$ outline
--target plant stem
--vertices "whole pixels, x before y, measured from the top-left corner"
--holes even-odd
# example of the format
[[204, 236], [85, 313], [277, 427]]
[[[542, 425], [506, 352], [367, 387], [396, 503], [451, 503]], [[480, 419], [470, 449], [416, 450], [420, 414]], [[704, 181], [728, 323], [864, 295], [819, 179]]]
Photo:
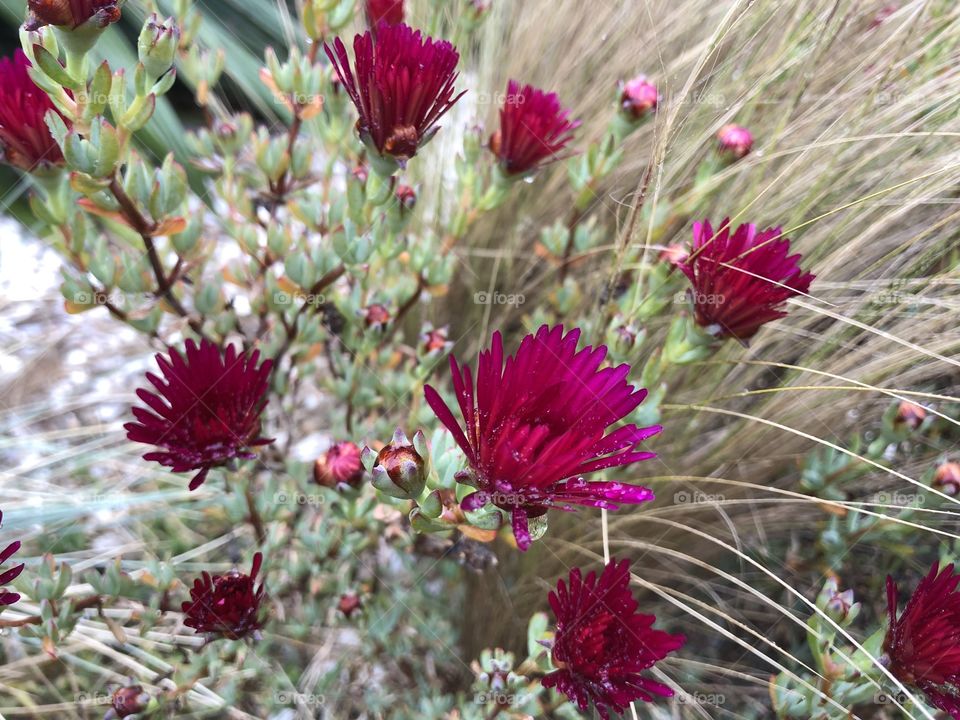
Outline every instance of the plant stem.
[[422, 292], [426, 287], [426, 283], [422, 275], [418, 275], [416, 288], [409, 298], [403, 304], [398, 310], [389, 329], [384, 338], [385, 343], [390, 341], [400, 326], [400, 323], [403, 318], [416, 304]]
[[248, 516], [256, 536], [258, 546], [262, 546], [266, 538], [266, 529], [261, 516], [257, 510], [254, 496], [249, 483], [245, 488], [244, 493], [249, 514]]
[[[303, 126], [302, 109], [299, 103], [294, 103], [294, 117], [289, 129], [288, 136], [287, 153], [292, 164], [294, 148]], [[289, 170], [286, 170], [272, 189], [277, 201], [283, 203], [286, 199], [286, 195], [291, 191], [291, 185], [289, 177]], [[321, 40], [316, 40], [311, 43], [307, 56], [308, 62], [312, 65], [316, 64]]]
[[115, 174], [110, 183], [109, 188], [111, 193], [119, 204], [123, 217], [141, 237], [144, 243], [150, 264], [158, 286], [155, 294], [164, 299], [177, 315], [186, 319], [194, 332], [202, 338], [209, 339], [203, 330], [201, 322], [191, 316], [173, 292], [171, 284], [165, 272], [153, 239], [155, 224], [147, 220], [120, 184]]
[[[281, 360], [289, 350], [297, 334], [297, 327], [299, 319], [313, 304], [305, 302], [298, 310], [291, 323], [284, 322], [286, 336], [283, 344], [273, 358], [273, 372], [277, 372]], [[346, 271], [345, 266], [341, 264], [326, 274], [310, 288], [309, 296], [316, 296], [342, 276]], [[283, 317], [281, 313], [281, 321]]]

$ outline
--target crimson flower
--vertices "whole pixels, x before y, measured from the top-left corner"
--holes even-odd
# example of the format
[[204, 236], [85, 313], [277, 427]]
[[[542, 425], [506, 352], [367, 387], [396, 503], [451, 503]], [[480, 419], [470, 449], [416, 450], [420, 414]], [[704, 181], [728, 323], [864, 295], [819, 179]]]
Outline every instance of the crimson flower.
[[196, 580], [190, 592], [191, 600], [183, 603], [181, 609], [186, 616], [184, 624], [199, 633], [219, 636], [233, 640], [242, 638], [261, 630], [263, 622], [260, 612], [260, 605], [264, 595], [263, 582], [255, 588], [255, 581], [262, 564], [263, 554], [258, 551], [254, 556], [250, 576], [235, 570], [225, 575], [212, 576], [206, 571]]
[[[17, 602], [21, 597], [19, 593], [5, 591], [2, 586], [14, 580], [21, 574], [25, 566], [24, 562], [0, 573], [0, 608]], [[14, 541], [0, 552], [0, 566], [14, 554], [18, 551], [21, 545], [20, 541]], [[2, 525], [2, 512], [0, 512], [0, 525]]]
[[199, 347], [191, 340], [187, 340], [185, 357], [171, 347], [168, 357], [157, 353], [156, 359], [164, 378], [147, 372], [146, 378], [156, 387], [157, 393], [138, 388], [137, 395], [150, 409], [132, 408], [137, 421], [125, 424], [128, 440], [157, 446], [160, 450], [144, 454], [144, 460], [154, 460], [176, 472], [198, 471], [188, 487], [192, 491], [202, 484], [211, 468], [226, 465], [236, 459], [249, 459], [256, 456], [249, 448], [274, 442], [261, 436], [261, 413], [265, 405], [272, 360], [264, 360], [258, 367], [259, 351], [240, 356], [231, 344], [224, 354], [212, 341], [204, 340]]
[[28, 13], [26, 29], [33, 31], [43, 26], [50, 25], [66, 28], [71, 30], [91, 21], [98, 27], [103, 28], [118, 21], [121, 17], [120, 0], [28, 0]]
[[651, 702], [655, 696], [670, 697], [674, 693], [669, 687], [640, 674], [685, 644], [685, 637], [653, 629], [656, 616], [636, 612], [638, 605], [629, 588], [630, 579], [629, 560], [612, 560], [604, 569], [599, 578], [591, 571], [584, 580], [578, 567], [570, 572], [568, 587], [561, 578], [556, 589], [549, 594], [549, 602], [556, 619], [556, 630], [552, 648], [552, 662], [558, 669], [542, 678], [542, 686], [556, 689], [569, 697], [581, 711], [586, 711], [592, 701], [603, 720], [608, 720], [610, 712], [621, 714], [630, 703], [637, 700]]
[[754, 224], [742, 224], [731, 234], [729, 219], [725, 219], [716, 233], [708, 221], [694, 223], [693, 231], [694, 241], [691, 255], [677, 266], [687, 275], [693, 286], [690, 292], [697, 323], [717, 337], [734, 337], [742, 342], [752, 337], [764, 323], [786, 316], [784, 304], [788, 298], [807, 292], [815, 276], [799, 267], [800, 254], [789, 255], [790, 241], [783, 237], [779, 227], [758, 231]]
[[929, 573], [918, 585], [898, 620], [897, 586], [892, 577], [886, 578], [889, 624], [883, 645], [887, 666], [892, 674], [905, 685], [910, 685], [925, 693], [932, 705], [948, 713], [954, 718], [960, 718], [960, 593], [956, 592], [960, 578], [952, 563], [940, 570], [938, 563], [934, 563]]
[[375, 29], [382, 20], [389, 25], [395, 25], [403, 23], [404, 19], [404, 0], [366, 0], [365, 5], [365, 12], [368, 24], [371, 28]]
[[562, 107], [557, 94], [545, 92], [530, 85], [520, 86], [516, 80], [509, 80], [503, 107], [500, 112], [500, 126], [490, 139], [490, 149], [498, 158], [503, 172], [509, 176], [526, 174], [556, 159], [573, 137], [573, 131], [581, 125], [580, 121], [569, 120], [570, 110]]
[[344, 88], [359, 112], [357, 129], [361, 139], [380, 159], [389, 158], [393, 166], [403, 166], [438, 130], [436, 123], [464, 94], [455, 95], [456, 68], [460, 55], [449, 42], [422, 36], [421, 32], [404, 24], [390, 25], [381, 21], [375, 35], [371, 30], [354, 37], [355, 66], [352, 71], [346, 49], [339, 37], [334, 40], [333, 49], [325, 44], [324, 48]]
[[435, 388], [426, 386], [425, 398], [439, 420], [448, 428], [469, 460], [477, 490], [462, 500], [461, 508], [470, 512], [491, 503], [511, 513], [513, 532], [520, 550], [526, 550], [532, 542], [527, 519], [544, 515], [551, 508], [572, 511], [575, 505], [617, 509], [618, 503], [637, 504], [654, 499], [651, 489], [619, 482], [587, 481], [582, 475], [607, 468], [617, 467], [654, 457], [654, 453], [637, 450], [638, 443], [662, 430], [659, 426], [641, 428], [629, 423], [607, 433], [607, 428], [632, 412], [646, 398], [646, 389], [636, 390], [625, 381], [631, 369], [627, 364], [599, 370], [608, 350], [605, 346], [576, 350], [581, 330], [575, 329], [564, 335], [563, 326], [544, 327], [524, 338], [515, 356], [504, 358], [501, 334], [494, 333], [491, 349], [480, 353], [475, 388], [469, 367], [460, 368], [452, 355], [450, 361], [454, 388], [464, 422], [463, 429]]
[[47, 112], [55, 109], [53, 103], [45, 92], [35, 85], [28, 72], [31, 63], [22, 50], [17, 49], [12, 58], [0, 58], [0, 148], [4, 162], [26, 171], [64, 164], [64, 159], [61, 150], [52, 136], [44, 119]]

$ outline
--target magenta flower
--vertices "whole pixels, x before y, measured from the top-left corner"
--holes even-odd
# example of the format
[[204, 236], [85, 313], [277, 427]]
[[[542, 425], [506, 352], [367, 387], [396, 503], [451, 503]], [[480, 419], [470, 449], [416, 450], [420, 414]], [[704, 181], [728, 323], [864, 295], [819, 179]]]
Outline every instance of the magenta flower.
[[260, 607], [264, 594], [263, 582], [255, 588], [256, 578], [262, 565], [263, 553], [257, 552], [254, 557], [250, 576], [235, 570], [223, 576], [212, 576], [204, 570], [201, 578], [196, 579], [190, 592], [191, 600], [182, 604], [182, 611], [186, 616], [184, 624], [199, 633], [219, 636], [233, 640], [257, 633], [262, 627]]
[[721, 157], [730, 161], [741, 159], [751, 152], [754, 141], [752, 134], [747, 128], [734, 124], [727, 124], [720, 128], [717, 134], [718, 147]]
[[725, 219], [716, 233], [708, 221], [694, 223], [693, 232], [694, 238], [693, 249], [689, 257], [678, 265], [692, 283], [690, 294], [694, 306], [696, 322], [717, 337], [733, 337], [743, 342], [752, 337], [764, 323], [786, 316], [784, 304], [788, 298], [807, 292], [815, 276], [799, 267], [800, 254], [789, 255], [790, 241], [783, 237], [779, 227], [758, 231], [754, 224], [742, 224], [731, 235], [729, 220]]
[[351, 70], [346, 49], [339, 37], [335, 39], [333, 49], [325, 45], [325, 50], [344, 88], [359, 112], [357, 129], [362, 141], [381, 158], [388, 157], [402, 166], [438, 131], [436, 123], [464, 94], [455, 95], [456, 67], [460, 56], [451, 43], [426, 37], [404, 24], [390, 25], [381, 21], [375, 37], [371, 30], [354, 37], [355, 72]]
[[[0, 608], [17, 602], [21, 597], [19, 593], [7, 591], [3, 589], [4, 585], [13, 581], [21, 574], [25, 566], [24, 562], [0, 573]], [[20, 541], [14, 541], [0, 552], [0, 566], [20, 549], [21, 545]], [[2, 519], [3, 515], [0, 511], [0, 525], [2, 525]]]
[[464, 422], [463, 429], [436, 390], [430, 386], [425, 387], [426, 400], [438, 418], [452, 434], [470, 462], [477, 490], [463, 499], [460, 507], [471, 512], [491, 503], [511, 513], [513, 532], [520, 550], [526, 550], [532, 542], [527, 518], [543, 516], [551, 507], [569, 511], [578, 505], [616, 510], [619, 503], [638, 504], [655, 498], [648, 488], [616, 482], [588, 481], [581, 476], [603, 469], [628, 465], [656, 455], [636, 449], [640, 442], [662, 430], [659, 426], [642, 428], [628, 423], [608, 433], [608, 427], [630, 414], [645, 398], [647, 390], [636, 390], [625, 381], [631, 369], [627, 364], [599, 369], [608, 349], [604, 346], [577, 351], [579, 328], [564, 334], [562, 326], [544, 327], [523, 339], [515, 356], [504, 359], [501, 334], [494, 333], [491, 349], [480, 353], [475, 388], [469, 367], [460, 368], [452, 355], [450, 361], [454, 388]]
[[64, 164], [64, 159], [61, 150], [51, 134], [45, 121], [47, 111], [55, 110], [53, 103], [45, 92], [35, 85], [28, 72], [30, 61], [19, 48], [12, 58], [0, 58], [0, 149], [4, 161], [15, 167], [28, 171]]
[[148, 372], [146, 376], [158, 393], [138, 388], [137, 395], [150, 409], [135, 407], [132, 412], [138, 422], [125, 424], [128, 440], [157, 446], [162, 450], [144, 454], [144, 460], [154, 460], [176, 472], [198, 471], [188, 488], [193, 491], [202, 484], [211, 468], [226, 465], [236, 459], [250, 459], [256, 456], [249, 448], [274, 442], [261, 436], [261, 413], [265, 405], [272, 360], [265, 360], [258, 367], [259, 351], [240, 356], [231, 344], [224, 354], [212, 341], [204, 340], [199, 347], [191, 340], [187, 340], [185, 357], [171, 347], [168, 358], [159, 353], [156, 358], [164, 378]]
[[960, 718], [960, 593], [956, 592], [960, 578], [952, 563], [940, 570], [938, 563], [934, 563], [929, 573], [918, 585], [898, 619], [897, 587], [892, 577], [887, 577], [887, 588], [889, 623], [883, 646], [888, 669], [903, 684], [912, 686], [925, 693], [931, 704], [956, 718]]
[[509, 80], [504, 105], [500, 112], [500, 128], [490, 139], [490, 149], [498, 158], [503, 172], [509, 176], [526, 174], [549, 162], [560, 159], [559, 155], [573, 137], [573, 132], [582, 123], [569, 119], [570, 111], [561, 106], [558, 96], [554, 93], [547, 93], [530, 85], [520, 86], [516, 80]]
[[364, 8], [367, 21], [371, 29], [376, 29], [381, 21], [391, 25], [396, 25], [404, 22], [404, 0], [366, 0]]
[[608, 720], [611, 712], [621, 714], [632, 701], [652, 702], [655, 696], [670, 697], [674, 694], [670, 687], [640, 674], [685, 644], [685, 637], [653, 629], [656, 617], [635, 612], [638, 605], [629, 588], [630, 579], [629, 560], [611, 560], [598, 579], [593, 571], [583, 580], [579, 568], [571, 571], [568, 586], [560, 579], [556, 591], [549, 594], [549, 602], [556, 619], [556, 630], [551, 653], [552, 662], [558, 669], [542, 679], [543, 686], [563, 692], [584, 713], [592, 701], [603, 720]]
[[28, 13], [26, 28], [32, 31], [48, 24], [72, 30], [91, 21], [98, 27], [102, 28], [119, 20], [121, 16], [120, 4], [123, 0], [28, 0]]

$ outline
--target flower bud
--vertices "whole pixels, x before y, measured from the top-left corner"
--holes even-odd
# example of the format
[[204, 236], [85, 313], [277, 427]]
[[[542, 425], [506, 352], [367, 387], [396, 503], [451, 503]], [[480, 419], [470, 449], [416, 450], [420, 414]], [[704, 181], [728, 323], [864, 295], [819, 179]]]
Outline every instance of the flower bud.
[[825, 583], [817, 598], [816, 605], [838, 624], [845, 627], [851, 623], [857, 616], [860, 610], [860, 603], [855, 603], [853, 590], [839, 591], [839, 584], [836, 577], [829, 577]]
[[911, 430], [918, 429], [926, 417], [927, 413], [926, 409], [919, 405], [906, 401], [902, 401], [899, 407], [895, 419], [895, 424], [900, 425], [904, 425]]
[[121, 18], [120, 2], [116, 0], [28, 0], [28, 14], [25, 26], [28, 31], [33, 31], [50, 24], [70, 32], [88, 23], [97, 28], [104, 28], [108, 25], [116, 22]]
[[341, 596], [338, 603], [338, 610], [344, 614], [348, 619], [355, 612], [362, 608], [362, 602], [360, 598], [356, 593], [349, 592], [342, 595]]
[[357, 165], [351, 172], [352, 177], [365, 186], [368, 178], [368, 171], [366, 166], [362, 165]]
[[626, 351], [632, 349], [636, 344], [640, 332], [633, 324], [621, 323], [615, 326], [611, 331], [611, 341], [622, 351]]
[[640, 121], [656, 111], [659, 100], [659, 95], [656, 86], [643, 75], [639, 75], [621, 85], [620, 110], [629, 120]]
[[945, 494], [952, 496], [957, 496], [960, 492], [960, 463], [953, 461], [949, 461], [940, 465], [936, 471], [933, 483], [934, 487], [939, 489]]
[[124, 718], [144, 712], [150, 703], [151, 696], [139, 685], [118, 688], [113, 694], [111, 700], [112, 707], [105, 716], [105, 720], [112, 720], [116, 718]]
[[319, 485], [330, 488], [339, 488], [347, 486], [355, 488], [361, 483], [363, 476], [363, 469], [360, 458], [360, 448], [350, 441], [336, 442], [314, 462], [314, 481]]
[[424, 329], [420, 336], [420, 350], [422, 354], [429, 355], [432, 353], [446, 353], [452, 348], [453, 344], [449, 339], [448, 334], [449, 334], [448, 327], [434, 328], [428, 324]]
[[681, 245], [675, 244], [666, 247], [660, 251], [659, 256], [660, 261], [676, 266], [685, 263], [689, 256], [689, 252], [687, 248]]
[[372, 472], [373, 478], [372, 482], [375, 488], [391, 496], [404, 499], [415, 499], [423, 492], [426, 482], [426, 464], [423, 458], [401, 429], [397, 429], [391, 442], [378, 453]]
[[478, 27], [487, 17], [491, 8], [491, 0], [466, 0], [466, 8], [463, 17], [465, 26], [468, 30], [472, 30]]
[[722, 159], [728, 162], [734, 162], [746, 156], [752, 149], [754, 139], [750, 131], [745, 127], [734, 124], [728, 124], [720, 128], [717, 134], [718, 151]]
[[180, 38], [180, 28], [174, 18], [169, 18], [161, 24], [155, 12], [147, 20], [143, 27], [138, 40], [138, 46], [139, 58], [149, 78], [154, 81], [166, 73], [172, 66]]
[[400, 208], [401, 214], [412, 211], [416, 204], [417, 200], [417, 196], [416, 192], [410, 185], [399, 184], [396, 189], [395, 194]]
[[391, 321], [391, 315], [389, 310], [382, 304], [376, 303], [363, 308], [361, 311], [366, 327], [376, 329], [382, 329]]

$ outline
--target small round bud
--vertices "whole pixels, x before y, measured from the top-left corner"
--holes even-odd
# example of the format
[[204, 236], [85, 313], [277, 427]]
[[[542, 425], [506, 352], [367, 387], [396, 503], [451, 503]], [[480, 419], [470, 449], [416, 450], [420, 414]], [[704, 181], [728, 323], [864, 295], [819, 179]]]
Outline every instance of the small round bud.
[[101, 29], [120, 20], [121, 12], [119, 0], [28, 0], [27, 4], [28, 12], [25, 27], [28, 31], [34, 31], [44, 26], [51, 25], [67, 31], [73, 31], [88, 23], [94, 28]]
[[949, 461], [943, 463], [937, 468], [933, 483], [934, 487], [939, 489], [945, 494], [952, 496], [960, 495], [960, 463], [953, 461]]
[[896, 425], [903, 424], [911, 430], [918, 429], [926, 417], [927, 413], [926, 409], [919, 405], [904, 400], [899, 406], [895, 420]]
[[362, 602], [360, 598], [356, 593], [349, 592], [342, 595], [341, 596], [338, 603], [338, 610], [344, 614], [348, 618], [352, 616], [352, 614], [362, 608]]
[[724, 160], [731, 162], [741, 159], [751, 152], [754, 140], [750, 131], [745, 127], [734, 124], [728, 124], [719, 129], [717, 136], [719, 153]]
[[620, 108], [622, 113], [630, 119], [636, 121], [642, 120], [652, 113], [656, 111], [659, 101], [659, 95], [656, 86], [644, 75], [640, 75], [622, 84], [620, 100]]
[[637, 328], [631, 325], [621, 324], [614, 329], [614, 337], [618, 347], [622, 350], [628, 350], [633, 348], [636, 343], [639, 334]]
[[150, 695], [139, 685], [118, 688], [113, 694], [111, 700], [111, 710], [107, 713], [107, 718], [125, 718], [145, 711], [150, 703]]
[[435, 328], [427, 325], [420, 337], [420, 348], [422, 353], [426, 355], [433, 353], [440, 353], [449, 351], [453, 345], [449, 340], [447, 327]]
[[139, 58], [149, 78], [155, 80], [163, 75], [172, 67], [176, 50], [180, 41], [180, 27], [172, 17], [161, 23], [155, 13], [149, 17], [144, 25], [139, 37], [138, 44]]
[[391, 320], [391, 315], [389, 310], [382, 304], [377, 303], [363, 308], [361, 312], [365, 323], [368, 328], [381, 329], [385, 327]]
[[401, 213], [412, 211], [416, 204], [417, 200], [417, 195], [415, 189], [408, 185], [401, 184], [397, 186], [395, 193], [400, 209]]
[[660, 260], [674, 266], [682, 264], [689, 258], [689, 252], [687, 248], [681, 245], [673, 244], [662, 249], [658, 255]]
[[366, 166], [362, 165], [357, 165], [351, 172], [352, 177], [365, 186], [368, 178], [368, 171]]
[[314, 481], [323, 487], [334, 488], [349, 486], [355, 488], [359, 486], [363, 477], [363, 469], [360, 458], [360, 448], [354, 443], [347, 441], [335, 443], [315, 461], [314, 470]]
[[372, 482], [375, 488], [394, 497], [409, 499], [418, 498], [423, 491], [426, 483], [426, 465], [425, 460], [399, 428], [394, 435], [393, 440], [378, 453], [372, 471]]
[[467, 0], [467, 11], [466, 15], [469, 25], [472, 26], [482, 21], [487, 15], [491, 8], [491, 0]]

